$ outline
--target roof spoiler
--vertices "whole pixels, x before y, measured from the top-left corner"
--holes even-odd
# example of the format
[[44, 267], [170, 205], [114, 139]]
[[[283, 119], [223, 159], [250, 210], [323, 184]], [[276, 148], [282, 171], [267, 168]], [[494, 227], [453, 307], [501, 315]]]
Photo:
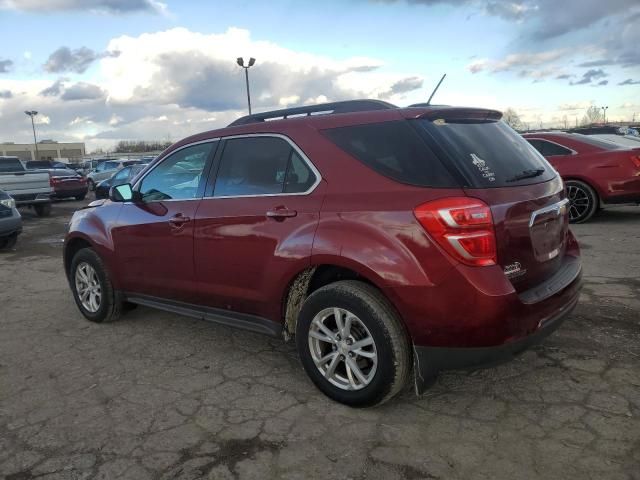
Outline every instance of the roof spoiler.
[[241, 117], [228, 125], [228, 127], [288, 118], [314, 115], [348, 113], [367, 111], [393, 109], [398, 107], [388, 102], [378, 100], [364, 99], [360, 100], [343, 101], [290, 108], [265, 112]]
[[447, 120], [490, 120], [497, 121], [502, 118], [502, 114], [500, 111], [487, 109], [473, 108], [464, 108], [451, 107], [447, 108], [434, 108], [419, 115], [415, 118], [422, 118], [430, 120], [442, 119]]

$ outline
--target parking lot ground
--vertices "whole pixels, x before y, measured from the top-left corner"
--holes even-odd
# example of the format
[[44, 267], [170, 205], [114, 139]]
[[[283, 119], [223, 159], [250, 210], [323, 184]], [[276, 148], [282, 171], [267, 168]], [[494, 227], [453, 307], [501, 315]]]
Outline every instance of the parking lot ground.
[[62, 268], [61, 249], [65, 225], [79, 201], [54, 204], [53, 217], [40, 219], [25, 211], [24, 231], [15, 250], [0, 255], [0, 475], [10, 480], [98, 478], [103, 479], [289, 478], [354, 479], [505, 479], [640, 479], [640, 207], [622, 207], [604, 211], [590, 223], [573, 227], [583, 248], [585, 289], [579, 305], [564, 325], [549, 339], [510, 363], [490, 369], [446, 373], [420, 398], [409, 389], [380, 408], [357, 410], [333, 403], [316, 390], [303, 372], [293, 345], [237, 330], [140, 307], [113, 324], [96, 325], [84, 320], [74, 305]]

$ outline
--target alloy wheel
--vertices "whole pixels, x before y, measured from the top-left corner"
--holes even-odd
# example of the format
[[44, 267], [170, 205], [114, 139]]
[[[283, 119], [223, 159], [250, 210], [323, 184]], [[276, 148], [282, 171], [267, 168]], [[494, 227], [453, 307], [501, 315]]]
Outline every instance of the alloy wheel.
[[569, 200], [569, 215], [570, 221], [578, 221], [587, 215], [591, 208], [591, 199], [589, 193], [578, 185], [567, 185], [567, 192]]
[[337, 387], [344, 390], [361, 390], [371, 383], [377, 370], [378, 360], [376, 345], [372, 335], [364, 323], [353, 313], [345, 309], [335, 307], [321, 310], [314, 318], [311, 323], [308, 334], [308, 343], [312, 359], [318, 369], [328, 382]]
[[91, 313], [96, 313], [100, 308], [102, 297], [102, 288], [96, 271], [88, 262], [82, 262], [77, 266], [75, 273], [75, 283], [76, 291], [82, 307]]

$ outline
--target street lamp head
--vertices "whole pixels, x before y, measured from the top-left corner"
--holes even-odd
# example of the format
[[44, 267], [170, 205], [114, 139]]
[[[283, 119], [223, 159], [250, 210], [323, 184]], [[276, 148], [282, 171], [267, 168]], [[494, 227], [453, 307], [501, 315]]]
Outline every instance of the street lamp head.
[[251, 57], [249, 60], [248, 66], [250, 67], [254, 65], [256, 60], [254, 59], [256, 58]]
[[38, 112], [36, 111], [26, 111], [23, 113], [27, 114], [25, 115], [34, 116], [38, 114]]
[[238, 57], [237, 60], [237, 64], [242, 67], [244, 67], [244, 61], [242, 57]]

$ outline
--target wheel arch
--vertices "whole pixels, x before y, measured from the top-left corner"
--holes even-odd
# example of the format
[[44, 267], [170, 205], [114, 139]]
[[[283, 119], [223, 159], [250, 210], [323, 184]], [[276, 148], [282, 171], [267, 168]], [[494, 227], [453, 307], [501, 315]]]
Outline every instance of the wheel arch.
[[396, 311], [402, 320], [399, 310], [389, 293], [383, 286], [382, 279], [363, 265], [356, 265], [343, 261], [347, 259], [342, 258], [338, 259], [328, 260], [310, 266], [299, 272], [289, 281], [282, 297], [282, 306], [283, 328], [285, 339], [291, 338], [295, 332], [299, 312], [306, 298], [321, 287], [342, 280], [357, 280], [370, 285], [379, 291]]
[[597, 199], [600, 205], [604, 204], [602, 193], [598, 185], [586, 178], [579, 175], [572, 175], [568, 176], [563, 176], [563, 182], [565, 183], [569, 181], [578, 181], [583, 183], [589, 186], [597, 195]]

